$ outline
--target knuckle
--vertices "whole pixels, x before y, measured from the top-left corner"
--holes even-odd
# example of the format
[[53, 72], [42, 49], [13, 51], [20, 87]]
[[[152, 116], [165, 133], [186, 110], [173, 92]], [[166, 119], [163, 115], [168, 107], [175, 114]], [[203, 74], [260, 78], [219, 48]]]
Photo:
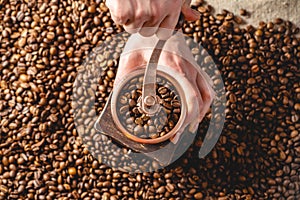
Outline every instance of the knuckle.
[[135, 14], [135, 18], [136, 20], [145, 21], [149, 18], [149, 14], [144, 10], [142, 9], [138, 9], [140, 10], [137, 10]]
[[125, 24], [127, 22], [129, 15], [129, 13], [127, 12], [118, 12], [120, 13], [116, 15], [117, 21], [120, 23]]
[[131, 11], [124, 9], [120, 8], [120, 6], [118, 6], [114, 5], [114, 6], [109, 7], [111, 15], [116, 24], [123, 24], [127, 23], [129, 19], [130, 19], [132, 15]]
[[153, 22], [158, 22], [161, 17], [161, 11], [158, 9], [154, 9], [156, 10], [152, 10], [151, 13], [150, 18], [151, 18]]
[[117, 16], [118, 20], [122, 21], [126, 20], [128, 15], [125, 13], [121, 13]]

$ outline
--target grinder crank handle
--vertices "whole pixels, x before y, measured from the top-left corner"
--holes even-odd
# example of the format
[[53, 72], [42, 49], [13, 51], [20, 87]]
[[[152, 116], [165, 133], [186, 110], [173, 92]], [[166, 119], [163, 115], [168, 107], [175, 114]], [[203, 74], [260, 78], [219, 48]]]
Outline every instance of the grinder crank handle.
[[[157, 105], [159, 102], [159, 100], [156, 95], [156, 89], [155, 91], [156, 81], [156, 77], [157, 67], [160, 55], [165, 44], [167, 40], [158, 40], [158, 41], [152, 53], [145, 70], [143, 85], [142, 92], [142, 96], [141, 107], [144, 112], [150, 115], [154, 114], [156, 113], [158, 108]], [[179, 18], [179, 19], [174, 31], [173, 34], [175, 34], [177, 30], [181, 29], [183, 25], [184, 21], [184, 16], [181, 12]]]

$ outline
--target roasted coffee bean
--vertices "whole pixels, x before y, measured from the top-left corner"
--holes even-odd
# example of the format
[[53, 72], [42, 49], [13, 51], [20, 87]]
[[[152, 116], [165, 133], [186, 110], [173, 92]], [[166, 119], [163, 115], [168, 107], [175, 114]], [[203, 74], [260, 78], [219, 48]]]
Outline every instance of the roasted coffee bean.
[[[158, 76], [157, 80], [156, 91], [158, 96], [162, 101], [160, 110], [153, 116], [148, 116], [143, 110], [141, 106], [141, 93], [143, 81], [143, 76], [135, 77], [128, 81], [121, 90], [119, 99], [117, 106], [117, 110], [119, 110], [119, 119], [124, 127], [127, 127], [128, 131], [140, 137], [143, 135], [147, 138], [156, 138], [164, 135], [170, 131], [175, 125], [178, 122], [181, 111], [180, 99], [177, 99], [178, 94], [174, 86], [166, 86], [171, 84], [165, 78]], [[177, 115], [177, 117], [173, 118], [172, 115], [173, 113]]]
[[77, 171], [76, 173], [76, 168], [75, 167], [71, 167], [68, 169], [68, 173], [71, 175], [76, 175]]
[[244, 9], [240, 9], [240, 15], [245, 16], [249, 13]]

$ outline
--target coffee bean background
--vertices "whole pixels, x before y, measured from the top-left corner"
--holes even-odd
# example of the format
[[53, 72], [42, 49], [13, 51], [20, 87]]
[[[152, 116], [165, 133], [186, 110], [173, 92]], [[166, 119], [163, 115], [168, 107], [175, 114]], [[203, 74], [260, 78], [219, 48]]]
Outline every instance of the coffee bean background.
[[[211, 153], [203, 159], [198, 159], [198, 153], [209, 123], [209, 113], [201, 124], [197, 138], [192, 146], [179, 160], [168, 167], [157, 171], [134, 174], [118, 171], [103, 164], [102, 160], [91, 155], [86, 144], [79, 135], [74, 123], [75, 105], [71, 105], [72, 88], [76, 76], [83, 68], [82, 64], [89, 53], [103, 41], [111, 41], [112, 35], [123, 31], [121, 27], [115, 26], [103, 1], [39, 1], [31, 0], [17, 1], [0, 0], [0, 58], [0, 199], [168, 199], [300, 199], [300, 136], [299, 132], [300, 88], [299, 82], [300, 46], [300, 39], [295, 37], [300, 29], [290, 22], [279, 19], [266, 23], [262, 21], [257, 28], [249, 25], [245, 28], [239, 27], [244, 23], [242, 16], [225, 11], [214, 16], [210, 13], [213, 8], [200, 0], [195, 8], [201, 12], [200, 20], [193, 22], [185, 22], [184, 33], [193, 38], [194, 42], [200, 42], [217, 64], [223, 78], [226, 90], [227, 103], [225, 125], [218, 143]], [[98, 56], [97, 61], [102, 64], [102, 82], [96, 83], [89, 89], [83, 88], [75, 93], [93, 96], [96, 90], [96, 109], [91, 111], [87, 107], [84, 111], [86, 115], [82, 122], [89, 127], [92, 123], [87, 116], [100, 113], [112, 88], [118, 64], [118, 52], [111, 56]], [[209, 58], [202, 60], [197, 54], [200, 48], [192, 41], [188, 41], [198, 63], [209, 62]], [[119, 159], [119, 152], [106, 148], [107, 157]], [[108, 138], [94, 134], [89, 140], [103, 140], [110, 144]], [[158, 163], [145, 161], [144, 164], [150, 165], [155, 169]], [[123, 45], [112, 41], [110, 45]], [[218, 79], [213, 84], [218, 85]]]

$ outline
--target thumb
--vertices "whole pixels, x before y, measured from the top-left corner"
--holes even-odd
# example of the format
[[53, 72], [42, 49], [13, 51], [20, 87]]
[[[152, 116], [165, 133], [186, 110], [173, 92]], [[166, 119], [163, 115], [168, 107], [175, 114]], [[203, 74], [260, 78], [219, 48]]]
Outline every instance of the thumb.
[[191, 8], [190, 5], [191, 0], [185, 0], [182, 7], [181, 12], [182, 12], [184, 16], [187, 21], [194, 21], [199, 19], [200, 17], [200, 13], [198, 11]]

